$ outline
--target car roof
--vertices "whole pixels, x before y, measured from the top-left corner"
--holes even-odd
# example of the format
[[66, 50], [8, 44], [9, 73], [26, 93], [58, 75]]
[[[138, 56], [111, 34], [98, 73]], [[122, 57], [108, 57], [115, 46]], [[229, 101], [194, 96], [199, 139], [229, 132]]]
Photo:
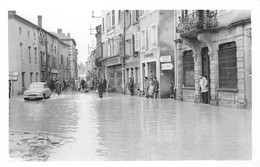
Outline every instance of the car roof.
[[33, 85], [37, 85], [35, 84], [39, 85], [47, 84], [44, 82], [34, 82], [30, 84]]

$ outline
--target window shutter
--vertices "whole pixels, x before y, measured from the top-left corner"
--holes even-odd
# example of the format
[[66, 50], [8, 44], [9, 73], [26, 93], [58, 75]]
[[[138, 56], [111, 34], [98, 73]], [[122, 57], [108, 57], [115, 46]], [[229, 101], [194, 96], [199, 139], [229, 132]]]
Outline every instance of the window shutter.
[[139, 51], [139, 44], [140, 46], [139, 41], [139, 32], [136, 32], [135, 35], [134, 40], [135, 38], [135, 51]]
[[145, 49], [148, 49], [149, 41], [148, 42], [149, 34], [149, 28], [145, 30]]
[[142, 50], [145, 50], [146, 48], [146, 31], [144, 29], [142, 32], [143, 37], [142, 38], [143, 42], [142, 40], [143, 43], [142, 46]]
[[155, 42], [155, 46], [153, 47], [157, 47], [158, 45], [158, 25], [156, 25], [155, 28], [155, 37], [154, 38]]
[[149, 28], [148, 31], [148, 49], [152, 48], [151, 45], [152, 47], [152, 43], [151, 36], [152, 28]]

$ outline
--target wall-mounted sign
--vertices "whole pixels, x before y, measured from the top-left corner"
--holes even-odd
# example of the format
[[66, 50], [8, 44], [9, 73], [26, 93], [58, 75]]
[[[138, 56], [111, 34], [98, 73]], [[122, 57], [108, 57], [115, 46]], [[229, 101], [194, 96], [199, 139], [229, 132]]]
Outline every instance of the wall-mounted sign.
[[171, 62], [171, 55], [166, 55], [168, 56], [161, 56], [160, 58], [160, 62]]
[[161, 69], [164, 70], [172, 70], [173, 66], [172, 63], [163, 63], [165, 64], [161, 64]]
[[113, 58], [107, 59], [107, 66], [110, 66], [119, 64], [123, 63], [121, 61], [121, 58], [119, 57], [115, 57]]
[[18, 80], [18, 78], [19, 72], [10, 72], [9, 75], [9, 80], [14, 80], [14, 81]]
[[144, 58], [153, 57], [153, 53], [148, 53], [150, 54], [146, 54], [145, 53]]

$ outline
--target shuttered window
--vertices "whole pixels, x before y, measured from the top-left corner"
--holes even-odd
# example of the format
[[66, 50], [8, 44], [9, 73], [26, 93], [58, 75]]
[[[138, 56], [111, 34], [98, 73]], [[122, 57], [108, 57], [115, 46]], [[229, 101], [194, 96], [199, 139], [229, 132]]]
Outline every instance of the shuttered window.
[[135, 41], [134, 43], [135, 45], [134, 49], [135, 47], [135, 51], [139, 51], [140, 47], [139, 48], [140, 45], [139, 40], [140, 42], [139, 37], [139, 32], [136, 32], [134, 37]]
[[234, 42], [229, 43], [221, 44], [219, 47], [218, 59], [219, 61], [219, 87], [222, 88], [229, 88], [236, 89], [237, 87], [237, 67], [236, 48], [236, 43]]
[[191, 50], [189, 51], [185, 51], [183, 57], [183, 81], [184, 87], [193, 87], [195, 86], [194, 69], [194, 60], [192, 56], [192, 52]]

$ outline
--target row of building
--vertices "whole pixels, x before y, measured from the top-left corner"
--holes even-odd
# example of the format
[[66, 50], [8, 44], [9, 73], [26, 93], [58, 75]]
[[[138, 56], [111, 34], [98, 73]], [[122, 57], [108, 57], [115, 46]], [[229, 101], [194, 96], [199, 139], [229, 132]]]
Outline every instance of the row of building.
[[109, 82], [110, 86], [117, 92], [129, 94], [127, 87], [129, 77], [134, 78], [135, 88], [135, 93], [137, 93], [137, 89], [143, 90], [144, 84], [144, 77], [152, 78], [156, 76], [160, 84], [159, 92], [160, 98], [168, 98], [170, 93], [169, 88], [170, 83], [174, 84], [177, 91], [176, 96], [177, 100], [190, 101], [201, 103], [201, 98], [199, 84], [199, 74], [206, 76], [209, 82], [209, 93], [210, 104], [215, 105], [220, 105], [237, 107], [242, 108], [251, 108], [252, 102], [251, 93], [252, 95], [251, 86], [252, 82], [251, 73], [251, 12], [248, 10], [143, 10], [111, 10], [109, 11], [102, 11], [102, 24], [96, 27], [96, 34], [97, 44], [90, 57], [87, 62], [87, 65], [91, 64], [89, 72], [97, 78], [106, 78]]
[[12, 84], [11, 86], [13, 95], [22, 94], [24, 90], [28, 89], [30, 83], [35, 82], [47, 82], [48, 86], [50, 86], [52, 80], [60, 79], [61, 81], [65, 80], [74, 79], [78, 78], [77, 67], [77, 52], [75, 39], [71, 38], [69, 32], [66, 36], [62, 31], [62, 29], [58, 29], [57, 33], [53, 32], [49, 32], [42, 27], [42, 16], [38, 15], [38, 25], [35, 24], [27, 20], [16, 14], [16, 11], [8, 11], [8, 30], [9, 48], [9, 80]]

